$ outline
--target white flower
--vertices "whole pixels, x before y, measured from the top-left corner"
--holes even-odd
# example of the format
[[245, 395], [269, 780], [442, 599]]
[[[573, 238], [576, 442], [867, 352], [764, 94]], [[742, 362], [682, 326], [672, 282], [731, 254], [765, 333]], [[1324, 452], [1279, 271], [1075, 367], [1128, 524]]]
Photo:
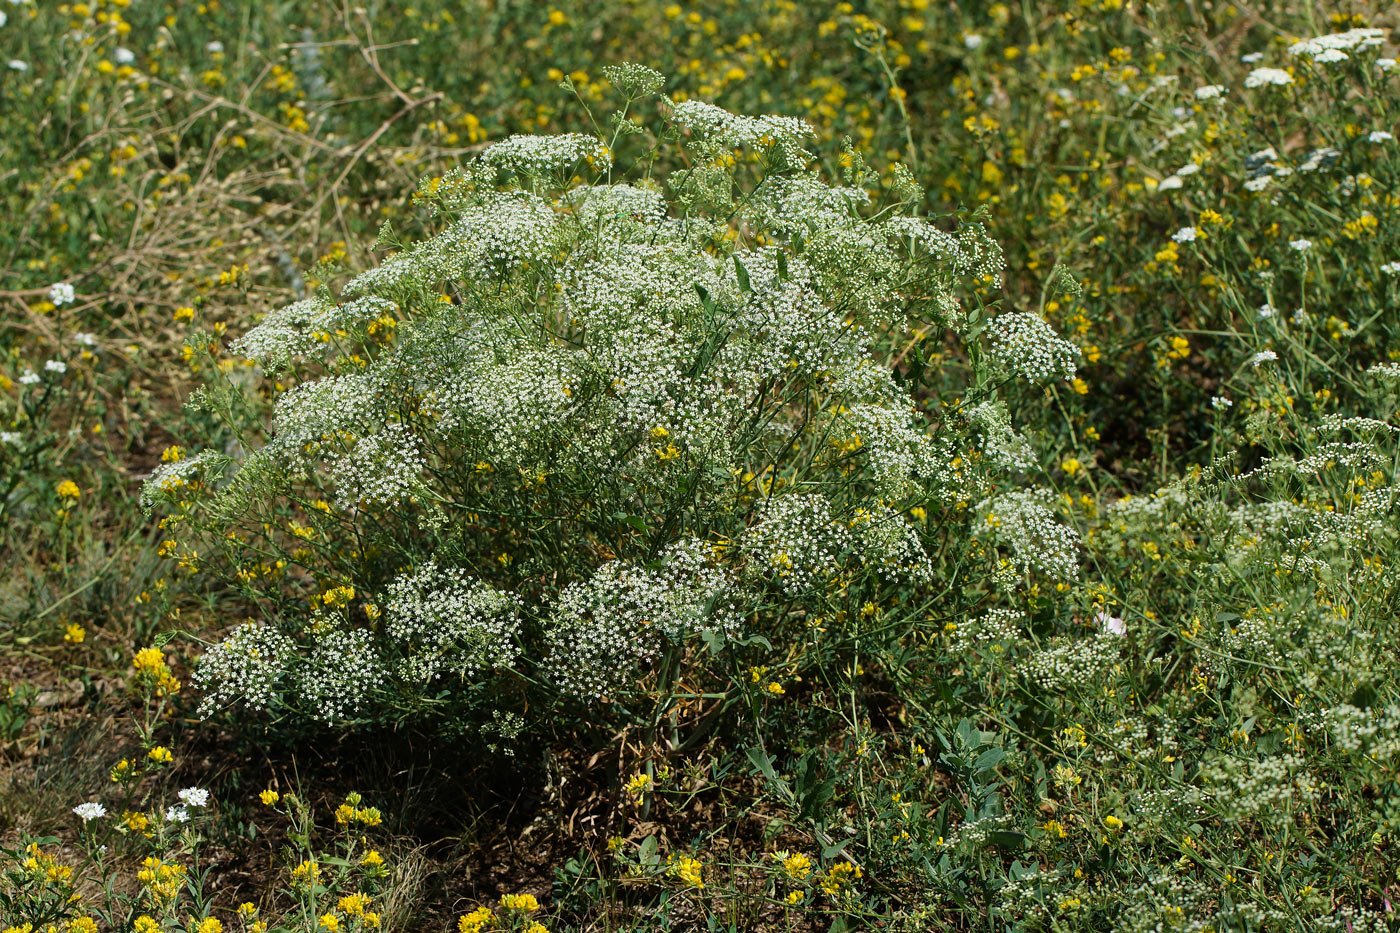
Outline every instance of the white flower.
[[210, 798], [209, 790], [196, 787], [190, 787], [179, 791], [177, 796], [184, 804], [190, 807], [204, 807], [208, 805]]
[[1385, 57], [1377, 59], [1376, 64], [1377, 68], [1383, 71], [1388, 71], [1393, 69], [1396, 67], [1397, 63], [1396, 59]]
[[1381, 143], [1393, 140], [1394, 136], [1389, 132], [1381, 130], [1371, 131], [1367, 138], [1370, 143]]
[[75, 291], [72, 285], [66, 282], [58, 282], [51, 285], [49, 292], [50, 299], [55, 305], [60, 306], [71, 303], [76, 299]]
[[1221, 97], [1225, 91], [1224, 87], [1217, 85], [1207, 85], [1196, 88], [1193, 95], [1199, 100], [1204, 100], [1215, 99]]
[[1265, 67], [1252, 70], [1245, 80], [1245, 88], [1256, 88], [1266, 86], [1284, 86], [1294, 83], [1293, 77], [1285, 70], [1275, 68]]
[[1263, 52], [1253, 52], [1241, 56], [1241, 62], [1247, 64], [1253, 64], [1263, 59]]
[[84, 332], [79, 332], [74, 334], [74, 341], [78, 344], [91, 347], [96, 345], [97, 339], [95, 334]]
[[130, 64], [135, 61], [135, 55], [133, 51], [125, 47], [119, 46], [113, 51], [113, 59], [117, 64], [124, 65]]
[[29, 67], [28, 63], [22, 60], [12, 59], [7, 62], [9, 68], [14, 71], [23, 72], [28, 71]]
[[1294, 250], [1301, 253], [1306, 251], [1312, 247], [1312, 241], [1305, 238], [1301, 238], [1289, 241], [1289, 246]]
[[0, 443], [12, 444], [18, 446], [22, 441], [22, 434], [18, 432], [0, 432]]
[[1267, 319], [1275, 316], [1276, 310], [1271, 304], [1265, 303], [1258, 308], [1257, 316], [1261, 319]]
[[1102, 630], [1107, 633], [1113, 635], [1122, 636], [1126, 634], [1126, 625], [1123, 619], [1109, 615], [1105, 612], [1100, 611], [1096, 616], [1095, 620]]
[[206, 51], [211, 54], [219, 54], [224, 52], [225, 48], [223, 43], [218, 40], [212, 40], [205, 45]]
[[1245, 181], [1243, 187], [1247, 190], [1256, 192], [1265, 189], [1271, 182], [1271, 176], [1264, 175]]
[[1179, 189], [1183, 186], [1183, 180], [1177, 175], [1171, 175], [1161, 180], [1157, 188], [1158, 192]]
[[1277, 354], [1271, 350], [1264, 350], [1254, 355], [1249, 361], [1251, 365], [1257, 368], [1263, 363], [1278, 360]]
[[107, 812], [104, 806], [97, 802], [85, 802], [73, 808], [72, 812], [79, 816], [85, 823], [105, 816]]
[[972, 33], [964, 34], [963, 40], [964, 46], [969, 50], [976, 50], [983, 44], [984, 40], [982, 36]]
[[0, 27], [4, 27], [7, 23], [7, 14], [0, 10]]
[[1386, 275], [1395, 276], [1400, 275], [1400, 261], [1393, 261], [1379, 266], [1379, 271]]
[[1195, 227], [1188, 226], [1178, 229], [1170, 238], [1177, 243], [1185, 243], [1194, 242], [1197, 238], [1197, 233]]
[[40, 377], [31, 369], [26, 369], [19, 379], [20, 383], [26, 385], [32, 385], [40, 382]]
[[1312, 57], [1315, 61], [1330, 62], [1345, 60], [1348, 56], [1341, 50], [1363, 49], [1375, 47], [1384, 43], [1385, 30], [1376, 28], [1357, 28], [1338, 33], [1331, 33], [1294, 43], [1288, 50], [1290, 55]]
[[1212, 408], [1218, 411], [1223, 411], [1229, 409], [1233, 404], [1232, 400], [1227, 397], [1219, 396], [1212, 396], [1211, 403]]
[[1195, 174], [1200, 171], [1200, 166], [1194, 162], [1188, 162], [1177, 170], [1174, 174], [1180, 177], [1186, 177]]
[[167, 822], [184, 823], [189, 821], [190, 817], [188, 810], [185, 806], [172, 806], [167, 808], [164, 815]]
[[1036, 315], [1025, 312], [1010, 312], [1001, 314], [989, 323], [987, 330], [992, 356], [999, 360], [1007, 370], [1033, 382], [1039, 383], [1058, 378], [1067, 379], [1074, 377], [1080, 352], [1076, 346], [1060, 337], [1045, 321]]
[[52, 359], [45, 362], [44, 367], [46, 371], [60, 374], [65, 373], [67, 368], [65, 363], [61, 361]]

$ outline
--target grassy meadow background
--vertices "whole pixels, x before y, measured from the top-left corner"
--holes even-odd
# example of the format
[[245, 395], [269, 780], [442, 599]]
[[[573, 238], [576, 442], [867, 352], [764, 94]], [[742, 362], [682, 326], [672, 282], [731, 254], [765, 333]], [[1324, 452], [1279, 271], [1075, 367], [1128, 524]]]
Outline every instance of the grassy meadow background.
[[[1400, 722], [1394, 486], [1400, 459], [1400, 173], [1396, 9], [1389, 3], [1082, 0], [1058, 3], [485, 0], [360, 3], [0, 0], [0, 850], [0, 931], [415, 930], [1387, 930], [1400, 929]], [[996, 517], [973, 500], [904, 512], [934, 540], [936, 585], [852, 596], [849, 611], [726, 648], [724, 671], [706, 669], [699, 647], [637, 688], [667, 702], [543, 713], [524, 699], [492, 728], [412, 718], [329, 727], [304, 716], [202, 715], [191, 677], [205, 648], [271, 605], [141, 507], [142, 482], [196, 444], [234, 451], [241, 439], [190, 394], [211, 379], [241, 388], [247, 424], [263, 424], [283, 386], [228, 347], [271, 311], [344, 282], [385, 258], [384, 224], [404, 243], [436, 229], [418, 205], [446, 173], [511, 134], [589, 133], [618, 102], [603, 69], [627, 61], [660, 71], [671, 99], [808, 120], [814, 167], [830, 180], [854, 169], [876, 206], [915, 195], [916, 211], [940, 224], [983, 223], [1005, 254], [1003, 280], [981, 282], [966, 302], [1038, 315], [1080, 351], [1073, 378], [1001, 389], [1059, 521], [1077, 532], [1077, 580], [1003, 579]], [[911, 326], [889, 348], [916, 399], [933, 412], [956, 409], [974, 359]], [[287, 605], [335, 605], [336, 591], [266, 570]], [[524, 551], [523, 531], [490, 532]], [[662, 102], [635, 104], [654, 123]]]

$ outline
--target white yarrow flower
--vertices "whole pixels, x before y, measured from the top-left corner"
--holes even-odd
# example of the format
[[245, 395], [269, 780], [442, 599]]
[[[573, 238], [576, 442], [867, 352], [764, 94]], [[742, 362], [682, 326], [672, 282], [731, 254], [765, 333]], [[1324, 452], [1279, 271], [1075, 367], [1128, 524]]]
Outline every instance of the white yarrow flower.
[[56, 306], [60, 306], [71, 303], [75, 300], [76, 295], [75, 290], [72, 285], [66, 282], [58, 282], [51, 285], [49, 291], [49, 295], [50, 299]]
[[185, 823], [189, 821], [190, 817], [188, 810], [185, 806], [172, 806], [167, 808], [164, 815], [167, 822], [181, 823]]
[[67, 368], [66, 363], [52, 359], [45, 362], [44, 367], [46, 371], [61, 374], [65, 373]]
[[1193, 95], [1199, 100], [1219, 99], [1225, 93], [1225, 87], [1218, 85], [1207, 85], [1196, 88]]
[[1305, 252], [1313, 246], [1312, 241], [1305, 238], [1300, 238], [1289, 241], [1289, 247], [1298, 252]]
[[1278, 68], [1265, 67], [1252, 70], [1246, 78], [1245, 83], [1245, 88], [1256, 88], [1268, 86], [1284, 86], [1294, 83], [1293, 77], [1286, 71]]
[[1194, 227], [1189, 226], [1178, 229], [1170, 238], [1177, 243], [1185, 243], [1194, 242], [1197, 238], [1197, 232]]
[[196, 787], [190, 787], [179, 791], [177, 796], [184, 804], [190, 807], [204, 807], [208, 805], [210, 798], [209, 790]]
[[1371, 131], [1367, 138], [1370, 143], [1381, 143], [1390, 141], [1394, 139], [1393, 133], [1381, 130]]
[[84, 823], [103, 817], [107, 814], [105, 807], [101, 804], [97, 802], [85, 802], [73, 808], [72, 812], [79, 816]]
[[1266, 362], [1276, 361], [1278, 357], [1275, 351], [1269, 350], [1264, 350], [1254, 355], [1249, 361], [1252, 366], [1256, 368]]

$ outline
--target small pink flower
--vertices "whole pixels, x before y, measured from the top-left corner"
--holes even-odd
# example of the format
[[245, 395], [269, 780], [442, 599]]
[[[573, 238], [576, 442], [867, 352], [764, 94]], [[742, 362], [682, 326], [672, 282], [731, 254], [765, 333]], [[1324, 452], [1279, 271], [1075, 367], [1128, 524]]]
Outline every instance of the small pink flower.
[[1123, 619], [1109, 615], [1105, 612], [1099, 612], [1095, 618], [1096, 622], [1104, 632], [1114, 635], [1123, 636], [1126, 634], [1126, 625]]

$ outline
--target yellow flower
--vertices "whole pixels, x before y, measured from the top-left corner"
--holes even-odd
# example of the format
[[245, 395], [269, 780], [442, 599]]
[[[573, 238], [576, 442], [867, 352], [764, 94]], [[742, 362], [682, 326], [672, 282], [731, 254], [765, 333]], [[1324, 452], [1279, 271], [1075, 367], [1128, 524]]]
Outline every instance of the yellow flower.
[[533, 912], [539, 909], [540, 905], [534, 896], [528, 893], [522, 894], [505, 894], [500, 899], [500, 906], [507, 909], [528, 912]]
[[133, 657], [132, 666], [137, 672], [156, 672], [167, 666], [163, 653], [155, 647], [150, 647], [139, 650]]
[[319, 881], [321, 877], [321, 868], [315, 861], [305, 860], [293, 868], [290, 878], [293, 887], [314, 887]]
[[56, 486], [56, 491], [59, 496], [66, 499], [77, 500], [80, 496], [80, 490], [76, 483], [71, 480], [64, 480]]
[[340, 898], [337, 905], [340, 911], [349, 916], [363, 916], [370, 905], [370, 898], [362, 893], [356, 892]]
[[812, 872], [812, 863], [809, 857], [801, 853], [792, 854], [786, 851], [780, 851], [773, 854], [773, 858], [781, 862], [784, 873], [791, 879], [799, 881], [805, 880]]
[[821, 884], [823, 890], [829, 895], [834, 896], [863, 876], [863, 870], [849, 862], [838, 862], [829, 868]]
[[272, 789], [265, 789], [259, 795], [259, 799], [264, 805], [271, 806], [279, 802], [281, 796], [280, 793]]
[[371, 850], [362, 857], [360, 862], [361, 866], [369, 868], [378, 868], [383, 866], [384, 862], [383, 858], [377, 850]]
[[148, 757], [151, 761], [159, 763], [169, 763], [173, 761], [173, 755], [169, 749], [163, 746], [154, 746], [148, 753]]
[[1068, 476], [1074, 476], [1081, 470], [1082, 466], [1078, 460], [1071, 457], [1064, 460], [1061, 464], [1061, 470]]
[[194, 927], [194, 933], [222, 933], [223, 929], [222, 923], [218, 919], [211, 916], [203, 919]]
[[705, 886], [702, 874], [703, 866], [698, 860], [688, 857], [683, 857], [672, 864], [669, 870], [670, 874], [687, 886], [702, 890]]
[[627, 787], [628, 792], [635, 796], [639, 796], [653, 789], [654, 783], [651, 775], [644, 773], [638, 773], [629, 780]]
[[489, 908], [480, 907], [460, 917], [458, 921], [458, 933], [479, 933], [493, 918], [493, 913]]
[[64, 638], [64, 641], [73, 644], [80, 644], [85, 640], [86, 634], [85, 630], [82, 626], [71, 623], [66, 626]]
[[1122, 829], [1124, 824], [1119, 818], [1113, 815], [1108, 815], [1103, 821], [1106, 827], [1112, 831], [1116, 832]]
[[325, 913], [319, 919], [319, 926], [324, 929], [332, 933], [339, 930], [341, 923], [340, 918], [333, 913]]

